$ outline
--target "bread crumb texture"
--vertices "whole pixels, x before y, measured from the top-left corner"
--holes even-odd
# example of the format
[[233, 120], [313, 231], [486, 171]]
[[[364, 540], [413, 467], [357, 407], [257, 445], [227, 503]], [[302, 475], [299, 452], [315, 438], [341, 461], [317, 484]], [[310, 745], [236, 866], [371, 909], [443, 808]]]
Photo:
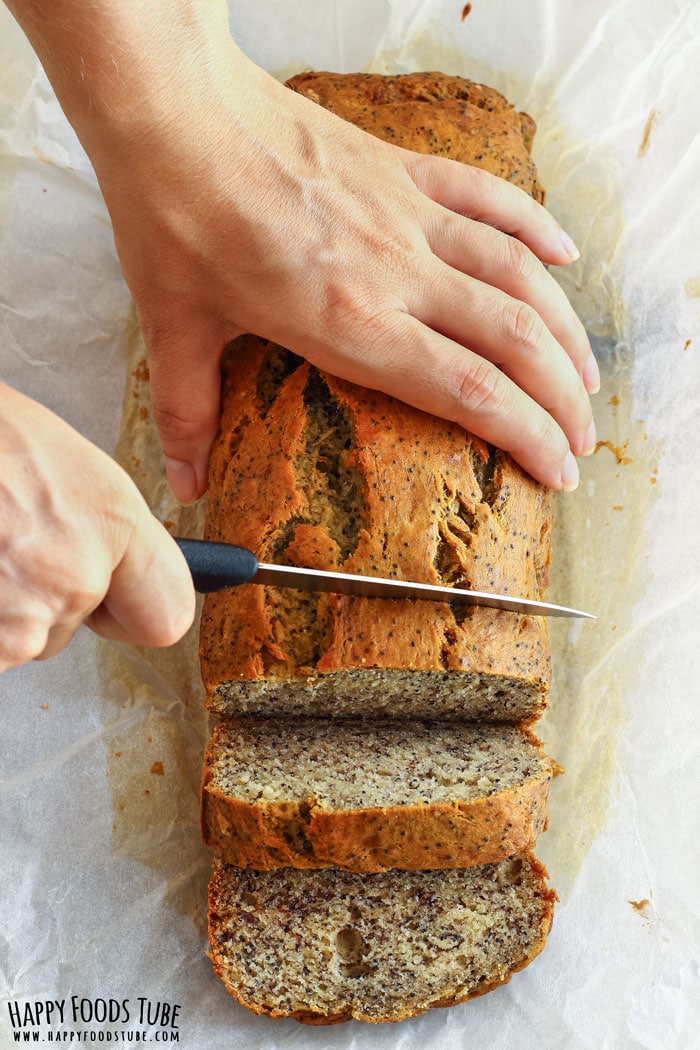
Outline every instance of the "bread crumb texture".
[[354, 1018], [371, 1022], [398, 1021], [421, 1013], [432, 1007], [453, 1005], [504, 984], [542, 949], [550, 926], [555, 895], [547, 888], [545, 871], [532, 855], [526, 854], [497, 864], [455, 871], [411, 872], [394, 871], [362, 876], [330, 868], [319, 871], [277, 870], [260, 874], [217, 862], [210, 884], [209, 909], [210, 953], [214, 968], [232, 994], [248, 1009], [275, 1017], [292, 1017], [310, 1024], [331, 1024]]

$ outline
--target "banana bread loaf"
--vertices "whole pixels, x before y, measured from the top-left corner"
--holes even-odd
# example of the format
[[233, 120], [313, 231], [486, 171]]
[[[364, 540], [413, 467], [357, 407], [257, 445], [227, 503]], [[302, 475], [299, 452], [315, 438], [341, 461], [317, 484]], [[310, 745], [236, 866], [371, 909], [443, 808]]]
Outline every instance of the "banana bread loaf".
[[[221, 431], [211, 453], [206, 538], [249, 546], [261, 560], [487, 590], [543, 599], [549, 563], [551, 512], [549, 492], [526, 476], [509, 457], [452, 425], [384, 396], [323, 374], [290, 353], [255, 337], [243, 337], [232, 348], [225, 379]], [[543, 712], [550, 680], [549, 643], [545, 619], [478, 607], [451, 608], [441, 603], [369, 599], [246, 585], [206, 596], [201, 625], [201, 663], [210, 707], [221, 714], [320, 714], [523, 722], [533, 720]]]
[[[232, 345], [225, 360], [221, 428], [211, 454], [206, 538], [249, 546], [261, 560], [494, 591], [542, 600], [547, 584], [551, 519], [551, 497], [505, 454], [450, 424], [392, 399], [322, 373], [282, 347], [245, 335]], [[200, 654], [209, 707], [220, 714], [320, 715], [532, 722], [544, 711], [550, 680], [549, 643], [545, 619], [476, 607], [453, 609], [444, 604], [319, 595], [250, 584], [206, 597], [202, 616]], [[429, 129], [423, 148], [458, 156], [511, 176], [536, 196], [540, 192], [529, 160], [530, 124], [497, 93], [461, 79], [433, 74], [391, 77], [310, 75], [294, 78], [291, 85], [385, 138]], [[489, 128], [508, 123], [508, 148]], [[435, 120], [424, 125], [423, 106], [428, 106]], [[383, 113], [391, 107], [391, 136]]]
[[[456, 610], [439, 603], [371, 600], [247, 585], [205, 598], [200, 649], [208, 706], [222, 718], [207, 753], [203, 778], [203, 833], [217, 854], [209, 894], [210, 954], [215, 971], [240, 1003], [258, 1013], [323, 1025], [347, 1020], [396, 1021], [480, 995], [506, 982], [542, 950], [551, 924], [554, 899], [545, 871], [528, 849], [546, 822], [546, 794], [553, 766], [524, 726], [539, 718], [546, 704], [551, 674], [546, 620], [477, 607]], [[507, 455], [451, 425], [384, 396], [325, 375], [282, 347], [246, 335], [232, 345], [224, 363], [222, 426], [211, 455], [206, 537], [251, 547], [261, 560], [489, 590], [542, 599], [547, 585], [551, 520], [550, 494], [524, 474]], [[289, 85], [377, 136], [417, 151], [441, 154], [486, 168], [522, 187], [538, 201], [543, 197], [529, 153], [535, 124], [494, 91], [459, 78], [430, 73], [395, 77], [304, 73]]]
[[252, 1011], [276, 1017], [292, 1017], [309, 1024], [331, 1024], [354, 1018], [372, 1022], [397, 1021], [417, 1015], [432, 1007], [452, 1005], [484, 993], [508, 981], [541, 951], [550, 928], [555, 895], [547, 886], [545, 870], [530, 853], [494, 864], [460, 870], [404, 872], [396, 870], [364, 876], [332, 868], [310, 871], [287, 868], [258, 873], [215, 862], [209, 893], [210, 953], [214, 969], [233, 996]]
[[202, 788], [202, 828], [204, 840], [226, 863], [263, 870], [287, 866], [310, 868], [333, 866], [359, 872], [375, 872], [390, 868], [415, 869], [456, 868], [495, 862], [532, 846], [546, 824], [548, 790], [553, 767], [535, 736], [511, 726], [383, 722], [359, 722], [306, 719], [300, 722], [248, 718], [218, 724], [206, 752]]

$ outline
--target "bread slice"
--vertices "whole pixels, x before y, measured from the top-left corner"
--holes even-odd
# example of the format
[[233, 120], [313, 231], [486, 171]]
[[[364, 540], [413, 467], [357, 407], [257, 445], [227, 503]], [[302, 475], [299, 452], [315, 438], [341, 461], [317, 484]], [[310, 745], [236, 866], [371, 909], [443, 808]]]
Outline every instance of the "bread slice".
[[216, 862], [210, 884], [209, 903], [210, 956], [215, 970], [233, 996], [254, 1012], [275, 1017], [292, 1017], [309, 1024], [331, 1024], [354, 1018], [371, 1022], [396, 1021], [415, 1016], [435, 1006], [449, 1006], [494, 989], [530, 962], [543, 949], [551, 924], [555, 895], [547, 886], [545, 870], [531, 854], [494, 864], [461, 870], [408, 872], [397, 870], [366, 876], [331, 868], [307, 872], [290, 868], [260, 873]]
[[202, 827], [204, 842], [228, 863], [263, 870], [286, 866], [309, 868], [333, 866], [359, 872], [378, 872], [389, 868], [426, 869], [463, 867], [499, 861], [532, 845], [547, 822], [547, 797], [553, 766], [535, 737], [514, 727], [470, 724], [449, 727], [427, 723], [375, 722], [336, 722], [318, 719], [290, 722], [248, 719], [218, 724], [206, 752], [202, 788]]

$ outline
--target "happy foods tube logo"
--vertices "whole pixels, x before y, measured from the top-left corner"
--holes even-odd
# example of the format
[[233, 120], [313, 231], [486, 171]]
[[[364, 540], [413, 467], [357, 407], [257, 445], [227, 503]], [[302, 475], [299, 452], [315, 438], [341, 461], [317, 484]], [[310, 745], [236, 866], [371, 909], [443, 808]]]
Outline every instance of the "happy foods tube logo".
[[180, 1044], [180, 1004], [140, 997], [121, 999], [72, 995], [64, 998], [8, 1001], [6, 1018], [9, 1022], [12, 1043], [97, 1044], [110, 1045], [151, 1043]]

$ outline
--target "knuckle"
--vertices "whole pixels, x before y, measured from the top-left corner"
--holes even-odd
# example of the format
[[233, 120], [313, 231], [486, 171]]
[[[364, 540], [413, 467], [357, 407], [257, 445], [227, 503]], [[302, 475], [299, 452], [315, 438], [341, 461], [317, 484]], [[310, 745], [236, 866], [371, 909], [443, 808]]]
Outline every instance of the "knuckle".
[[83, 575], [82, 579], [74, 586], [69, 595], [65, 597], [61, 614], [61, 620], [82, 621], [102, 602], [108, 587], [108, 582], [101, 571], [95, 570]]
[[4, 626], [2, 644], [0, 651], [0, 666], [5, 669], [20, 666], [37, 658], [43, 652], [46, 647], [49, 634], [49, 625], [41, 620], [29, 619], [21, 619], [8, 626]]
[[335, 302], [335, 317], [328, 320], [327, 330], [335, 336], [334, 345], [351, 350], [353, 361], [371, 372], [369, 378], [406, 367], [407, 344], [403, 328], [406, 314], [399, 308], [386, 307], [381, 309], [371, 305], [365, 298]]
[[162, 437], [167, 440], [174, 440], [191, 439], [197, 437], [201, 429], [199, 422], [184, 409], [179, 409], [172, 406], [167, 406], [154, 402], [152, 406], [152, 411], [154, 420]]
[[498, 197], [500, 188], [499, 184], [500, 180], [495, 176], [484, 169], [469, 165], [465, 167], [465, 177], [468, 181], [470, 193], [474, 202], [480, 204], [487, 203]]
[[510, 338], [521, 352], [532, 354], [539, 351], [543, 333], [543, 323], [534, 309], [525, 303], [516, 303], [506, 313], [506, 327]]
[[563, 458], [568, 444], [561, 429], [552, 416], [544, 409], [535, 414], [530, 427], [530, 445], [543, 460], [555, 453], [559, 458]]
[[535, 275], [536, 269], [539, 264], [533, 252], [521, 241], [515, 237], [506, 237], [506, 257], [505, 262], [507, 270], [519, 281], [529, 283]]
[[502, 409], [504, 400], [503, 379], [502, 373], [486, 360], [476, 355], [465, 360], [457, 378], [456, 401], [460, 408], [467, 407], [472, 411], [480, 412], [486, 410], [491, 414], [497, 413]]

